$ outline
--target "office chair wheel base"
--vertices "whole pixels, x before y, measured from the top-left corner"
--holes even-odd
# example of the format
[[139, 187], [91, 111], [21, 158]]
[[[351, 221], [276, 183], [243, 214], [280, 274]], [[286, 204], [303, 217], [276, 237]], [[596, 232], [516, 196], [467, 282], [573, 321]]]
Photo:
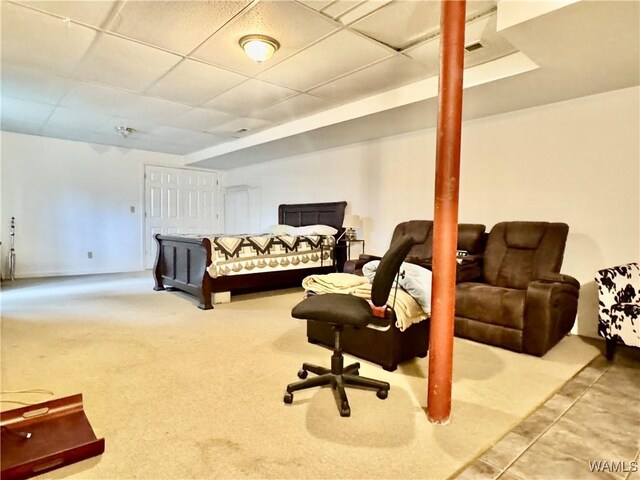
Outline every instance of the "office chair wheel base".
[[340, 412], [341, 417], [349, 417], [351, 412], [350, 409], [350, 407], [347, 402], [343, 403], [341, 407]]
[[289, 392], [286, 392], [283, 399], [285, 404], [291, 404], [293, 401], [293, 394]]
[[302, 369], [300, 370], [299, 370], [297, 374], [298, 378], [302, 379], [306, 379], [308, 375], [308, 373], [306, 370]]
[[379, 399], [386, 399], [388, 396], [388, 390], [378, 390], [376, 394]]

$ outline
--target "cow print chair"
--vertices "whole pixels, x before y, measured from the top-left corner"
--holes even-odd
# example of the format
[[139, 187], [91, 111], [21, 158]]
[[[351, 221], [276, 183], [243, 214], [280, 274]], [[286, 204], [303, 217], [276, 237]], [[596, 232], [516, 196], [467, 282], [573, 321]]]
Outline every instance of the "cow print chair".
[[599, 270], [596, 277], [599, 293], [599, 312], [598, 333], [606, 339], [606, 355], [609, 360], [613, 359], [616, 344], [620, 342], [629, 346], [640, 347], [640, 267], [637, 262]]

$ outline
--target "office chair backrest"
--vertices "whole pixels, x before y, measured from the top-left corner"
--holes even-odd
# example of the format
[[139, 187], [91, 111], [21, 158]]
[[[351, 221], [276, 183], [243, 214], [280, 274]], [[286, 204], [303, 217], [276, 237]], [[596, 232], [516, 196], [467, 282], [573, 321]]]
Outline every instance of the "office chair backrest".
[[387, 302], [394, 279], [398, 272], [402, 263], [405, 259], [414, 242], [413, 238], [409, 236], [403, 236], [392, 245], [382, 258], [376, 270], [371, 291], [371, 297], [372, 303], [376, 306], [384, 306]]

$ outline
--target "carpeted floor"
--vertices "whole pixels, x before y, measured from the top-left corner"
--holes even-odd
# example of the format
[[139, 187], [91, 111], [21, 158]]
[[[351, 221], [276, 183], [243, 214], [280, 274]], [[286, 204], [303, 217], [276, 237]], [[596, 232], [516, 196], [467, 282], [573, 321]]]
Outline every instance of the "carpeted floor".
[[[286, 384], [297, 380], [296, 373], [303, 361], [329, 365], [330, 351], [307, 343], [304, 322], [292, 319], [288, 312], [302, 297], [301, 289], [233, 297], [233, 301], [209, 311], [197, 310], [194, 299], [176, 292], [153, 292], [150, 272], [25, 281], [2, 285], [2, 390], [49, 389], [58, 397], [82, 392], [85, 411], [97, 435], [107, 440], [104, 455], [44, 475], [48, 478], [130, 479], [253, 478], [446, 478], [452, 476], [498, 440], [599, 353], [597, 348], [575, 336], [568, 337], [541, 359], [458, 339], [455, 345], [452, 421], [447, 425], [430, 425], [425, 415], [427, 358], [404, 364], [394, 373], [362, 361], [361, 374], [390, 382], [392, 387], [387, 400], [378, 400], [374, 392], [349, 388], [352, 417], [340, 418], [331, 389], [323, 388], [297, 392], [293, 405], [282, 404]], [[33, 395], [3, 395], [3, 400], [44, 401], [52, 397]], [[2, 410], [18, 406], [3, 402]]]

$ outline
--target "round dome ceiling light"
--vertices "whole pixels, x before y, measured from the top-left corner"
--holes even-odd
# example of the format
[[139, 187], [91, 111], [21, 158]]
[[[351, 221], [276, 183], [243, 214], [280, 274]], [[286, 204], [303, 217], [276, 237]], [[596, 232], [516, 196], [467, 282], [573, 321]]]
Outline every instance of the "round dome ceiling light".
[[261, 63], [271, 58], [278, 49], [279, 49], [280, 45], [276, 39], [263, 35], [249, 35], [242, 37], [239, 41], [239, 43], [249, 58], [259, 63]]

